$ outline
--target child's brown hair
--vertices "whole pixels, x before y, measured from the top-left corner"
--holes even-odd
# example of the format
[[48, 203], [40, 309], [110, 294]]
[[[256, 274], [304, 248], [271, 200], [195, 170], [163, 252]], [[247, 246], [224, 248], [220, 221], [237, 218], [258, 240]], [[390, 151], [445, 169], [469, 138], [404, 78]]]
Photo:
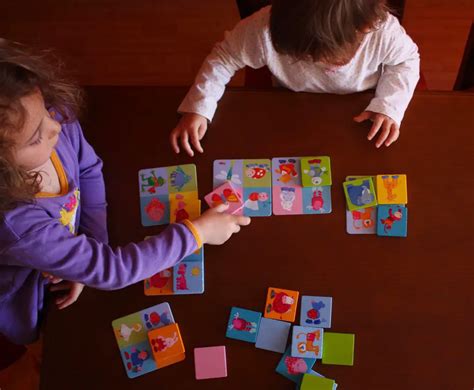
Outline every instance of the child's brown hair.
[[27, 172], [15, 163], [15, 142], [16, 136], [23, 126], [26, 113], [19, 99], [38, 91], [42, 94], [46, 107], [50, 107], [60, 114], [64, 121], [74, 120], [78, 116], [82, 103], [82, 91], [73, 83], [66, 80], [62, 74], [62, 63], [52, 56], [50, 52], [45, 51], [36, 53], [20, 44], [0, 38], [0, 215], [16, 206], [19, 201], [31, 201], [39, 190], [41, 176], [37, 173]]
[[270, 21], [270, 29], [272, 42], [277, 52], [291, 56], [298, 60], [306, 60], [321, 61], [331, 63], [347, 62], [357, 50], [364, 30], [375, 28], [386, 19], [389, 11], [385, 0], [273, 0]]

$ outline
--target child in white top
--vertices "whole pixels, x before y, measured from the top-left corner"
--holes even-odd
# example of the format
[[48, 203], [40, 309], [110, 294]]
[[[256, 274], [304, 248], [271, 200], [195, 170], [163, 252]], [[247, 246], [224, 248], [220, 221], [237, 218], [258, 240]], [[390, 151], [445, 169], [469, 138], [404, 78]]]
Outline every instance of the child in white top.
[[178, 139], [188, 155], [194, 156], [193, 148], [202, 153], [203, 149], [200, 143], [215, 112], [218, 100], [222, 97], [226, 85], [237, 70], [247, 66], [255, 69], [267, 66], [278, 83], [294, 91], [346, 94], [376, 88], [375, 96], [363, 112], [354, 118], [357, 123], [370, 119], [373, 123], [367, 138], [372, 140], [378, 132], [376, 147], [388, 146], [398, 139], [400, 125], [419, 78], [419, 59], [418, 48], [394, 16], [389, 13], [384, 0], [273, 0], [272, 5], [264, 8], [238, 23], [232, 31], [226, 33], [225, 39], [216, 45], [204, 62], [193, 85], [178, 109], [183, 116], [169, 137], [175, 153], [179, 153]]

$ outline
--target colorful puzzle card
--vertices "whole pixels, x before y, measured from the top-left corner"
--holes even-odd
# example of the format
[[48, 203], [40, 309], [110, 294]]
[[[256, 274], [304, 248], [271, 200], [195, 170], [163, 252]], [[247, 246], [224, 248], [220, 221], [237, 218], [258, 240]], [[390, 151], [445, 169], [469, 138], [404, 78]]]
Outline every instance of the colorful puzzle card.
[[332, 185], [330, 158], [326, 156], [321, 156], [317, 157], [302, 157], [300, 161], [301, 165], [302, 183], [302, 187], [328, 186]]
[[213, 187], [216, 188], [228, 181], [240, 196], [243, 202], [243, 207], [235, 214], [253, 217], [260, 216], [270, 216], [272, 212], [272, 196], [271, 191], [272, 181], [271, 162], [267, 159], [236, 159], [234, 160], [215, 160], [213, 171]]
[[291, 355], [295, 357], [310, 358], [320, 359], [322, 357], [323, 349], [323, 337], [324, 329], [320, 328], [309, 327], [303, 326], [296, 326], [296, 324], [293, 328], [292, 342], [291, 349]]
[[229, 206], [226, 212], [230, 214], [237, 214], [242, 209], [244, 205], [241, 197], [241, 193], [234, 187], [230, 181], [226, 181], [221, 185], [213, 190], [213, 191], [204, 197], [208, 205], [212, 208], [217, 206], [221, 204], [228, 204]]
[[290, 290], [280, 289], [270, 287], [267, 293], [267, 297], [265, 306], [264, 317], [290, 322], [294, 322], [296, 314], [299, 292]]
[[139, 170], [138, 174], [139, 184], [141, 219], [143, 226], [150, 226], [167, 224], [173, 222], [177, 222], [189, 218], [196, 213], [196, 209], [200, 208], [198, 201], [198, 195], [196, 169], [194, 164], [183, 165]]
[[[280, 157], [272, 159], [273, 184], [272, 188], [273, 202], [273, 214], [278, 215], [317, 214], [324, 214], [331, 213], [332, 209], [331, 200], [331, 185], [313, 185], [312, 183], [321, 181], [322, 184], [331, 182], [331, 178], [329, 158], [325, 157], [327, 166], [322, 165], [323, 157], [319, 158], [307, 157]], [[308, 172], [303, 172], [306, 183], [312, 186], [303, 186], [302, 168]], [[318, 164], [314, 161], [321, 160]]]
[[363, 178], [361, 179], [351, 180], [343, 183], [343, 186], [348, 208], [350, 211], [359, 209], [364, 208], [373, 207], [377, 205], [377, 201], [373, 182], [371, 178]]
[[316, 361], [316, 358], [305, 358], [295, 357], [291, 356], [291, 347], [288, 347], [282, 357], [275, 371], [284, 376], [294, 382], [298, 384], [301, 382], [304, 373], [310, 373], [312, 368]]
[[226, 337], [252, 343], [255, 343], [257, 336], [262, 315], [261, 313], [236, 307], [232, 307], [229, 319], [226, 333]]
[[369, 207], [356, 210], [346, 210], [346, 229], [347, 233], [352, 234], [376, 234], [377, 220], [377, 207]]
[[407, 227], [408, 209], [403, 205], [378, 205], [377, 226], [377, 235], [381, 236], [402, 237], [407, 237]]
[[154, 359], [151, 347], [148, 341], [148, 332], [174, 323], [174, 319], [169, 304], [165, 302], [126, 316], [117, 319], [112, 322], [113, 329], [124, 365], [127, 374], [129, 378], [134, 378], [155, 370], [158, 368]]
[[310, 296], [302, 296], [301, 302], [300, 319], [300, 325], [305, 326], [323, 328], [331, 328], [332, 306], [332, 297]]
[[377, 199], [379, 204], [407, 204], [407, 179], [406, 175], [377, 175], [376, 179], [377, 195]]
[[176, 363], [185, 359], [185, 350], [178, 324], [174, 323], [148, 332], [148, 338], [150, 346], [151, 346], [153, 355], [157, 368], [162, 368], [172, 364]]

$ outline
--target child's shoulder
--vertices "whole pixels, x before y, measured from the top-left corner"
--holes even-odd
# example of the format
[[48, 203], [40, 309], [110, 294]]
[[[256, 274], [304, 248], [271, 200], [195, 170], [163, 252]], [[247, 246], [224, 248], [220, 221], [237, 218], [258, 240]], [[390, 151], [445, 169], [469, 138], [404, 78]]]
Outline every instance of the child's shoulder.
[[388, 12], [386, 20], [379, 25], [375, 31], [375, 34], [384, 37], [390, 37], [402, 34], [405, 34], [405, 31], [401, 25], [397, 17], [389, 13]]

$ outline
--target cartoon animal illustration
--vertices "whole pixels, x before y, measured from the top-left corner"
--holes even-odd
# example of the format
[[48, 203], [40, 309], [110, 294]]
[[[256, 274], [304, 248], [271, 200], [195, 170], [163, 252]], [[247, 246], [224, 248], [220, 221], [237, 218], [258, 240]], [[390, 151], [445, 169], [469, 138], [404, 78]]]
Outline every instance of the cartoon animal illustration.
[[261, 179], [266, 176], [267, 171], [271, 169], [270, 168], [268, 164], [246, 164], [246, 167], [245, 172], [246, 176], [252, 179], [257, 179], [255, 180]]
[[323, 174], [327, 174], [327, 170], [325, 166], [321, 166], [321, 159], [313, 159], [308, 161], [309, 166], [310, 166], [309, 170], [307, 169], [304, 170], [304, 173], [311, 177], [311, 181], [313, 185], [320, 185], [323, 181]]
[[71, 233], [75, 233], [75, 223], [77, 211], [80, 195], [79, 189], [76, 188], [73, 192], [69, 197], [67, 203], [63, 204], [60, 210], [60, 215], [59, 222], [64, 226], [68, 228]]
[[296, 197], [295, 188], [289, 187], [281, 187], [280, 198], [281, 203], [281, 207], [285, 210], [290, 211], [292, 211], [293, 205], [294, 202]]
[[149, 219], [153, 221], [158, 222], [163, 218], [166, 206], [157, 198], [152, 198], [148, 204], [144, 207], [145, 212]]
[[166, 350], [171, 347], [178, 342], [177, 332], [173, 332], [173, 336], [169, 337], [158, 336], [155, 338], [151, 340], [152, 347], [155, 353], [156, 352], [162, 352]]
[[224, 188], [221, 195], [220, 193], [214, 192], [211, 197], [212, 205], [212, 207], [216, 207], [217, 205], [228, 202], [236, 203], [240, 200], [239, 194], [238, 194], [231, 189], [229, 188]]
[[135, 347], [133, 347], [130, 351], [130, 353], [126, 351], [124, 351], [124, 355], [127, 361], [127, 369], [130, 371], [135, 372], [139, 372], [143, 369], [143, 365], [145, 361], [149, 358], [149, 354], [148, 351], [144, 350], [140, 350]]
[[294, 375], [303, 374], [307, 372], [308, 370], [308, 366], [304, 359], [302, 358], [287, 356], [284, 361], [287, 371], [290, 375]]
[[361, 185], [355, 185], [351, 184], [347, 185], [347, 191], [352, 204], [359, 206], [363, 206], [372, 203], [375, 199], [374, 193], [371, 193], [370, 186], [370, 180], [364, 180]]
[[178, 290], [188, 290], [186, 275], [187, 265], [188, 264], [182, 263], [180, 264], [179, 264], [177, 273], [178, 275], [176, 278], [176, 286]]
[[175, 198], [178, 200], [177, 208], [174, 212], [176, 221], [176, 223], [178, 223], [189, 218], [189, 214], [186, 210], [185, 208], [187, 205], [184, 201], [184, 196], [181, 194], [177, 194]]
[[168, 283], [172, 276], [172, 272], [168, 269], [166, 269], [152, 276], [151, 278], [147, 279], [147, 288], [157, 288], [161, 289], [162, 288]]
[[149, 176], [145, 177], [145, 173], [140, 175], [142, 183], [141, 186], [141, 192], [145, 192], [146, 191], [151, 194], [155, 194], [156, 192], [156, 188], [158, 188], [164, 185], [165, 181], [164, 177], [159, 176], [157, 177], [154, 170], [150, 170], [151, 176]]
[[351, 211], [352, 215], [353, 221], [352, 221], [354, 229], [360, 230], [361, 229], [368, 229], [374, 226], [375, 222], [376, 221], [372, 218], [372, 214], [374, 210], [373, 206], [368, 208], [356, 210]]
[[300, 353], [304, 354], [308, 352], [314, 352], [315, 355], [318, 356], [320, 351], [320, 346], [314, 344], [315, 341], [319, 341], [321, 336], [321, 330], [316, 330], [311, 332], [306, 333], [302, 332], [296, 335], [297, 340], [301, 338], [300, 336], [304, 336], [304, 341], [303, 341], [297, 343], [297, 348]]
[[178, 191], [182, 191], [183, 187], [190, 182], [192, 178], [191, 176], [186, 174], [184, 170], [179, 166], [175, 169], [175, 170], [170, 173], [170, 185], [176, 189]]
[[305, 321], [307, 324], [313, 324], [317, 325], [320, 324], [325, 321], [321, 319], [321, 311], [325, 306], [325, 304], [321, 301], [311, 301], [311, 304], [312, 308], [306, 312], [306, 317], [307, 317]]
[[394, 223], [401, 220], [403, 216], [402, 210], [400, 207], [397, 211], [393, 212], [391, 207], [389, 210], [389, 215], [387, 218], [379, 220], [381, 221], [381, 222], [384, 226], [384, 232], [387, 233], [392, 229]]
[[320, 187], [313, 189], [313, 194], [311, 200], [311, 204], [307, 206], [307, 209], [315, 211], [319, 211], [323, 212], [324, 210], [323, 205], [324, 207], [324, 202], [323, 193], [321, 187]]
[[247, 200], [245, 201], [244, 206], [249, 209], [256, 211], [260, 210], [259, 209], [259, 202], [264, 202], [268, 200], [269, 199], [269, 195], [265, 192], [259, 192], [261, 193], [255, 192], [251, 192], [253, 193], [250, 193]]
[[[242, 184], [242, 180], [241, 182], [240, 177], [238, 174], [234, 174], [233, 171], [234, 161], [231, 161], [229, 167], [227, 171], [223, 170], [216, 174], [215, 178], [219, 180], [229, 181], [235, 184], [240, 185]], [[221, 161], [217, 164], [221, 165], [225, 165], [226, 163], [225, 161]]]
[[291, 309], [295, 302], [294, 298], [290, 296], [285, 292], [281, 291], [282, 292], [276, 292], [275, 290], [271, 290], [270, 295], [270, 299], [273, 301], [267, 305], [266, 310], [267, 313], [274, 312], [280, 314], [284, 314]]
[[398, 185], [398, 180], [399, 176], [395, 175], [391, 176], [382, 176], [383, 183], [384, 187], [387, 191], [387, 200], [389, 201], [393, 201], [396, 199], [397, 195], [393, 193], [393, 189], [395, 189]]
[[292, 159], [287, 159], [289, 160], [279, 160], [279, 167], [274, 171], [279, 174], [280, 174], [280, 176], [278, 180], [285, 184], [289, 182], [295, 178], [298, 177], [298, 173], [296, 169], [296, 160]]
[[171, 319], [169, 318], [169, 314], [168, 312], [164, 312], [160, 314], [154, 311], [150, 313], [144, 313], [144, 317], [145, 324], [148, 329], [151, 329], [157, 326], [161, 323], [165, 325], [167, 325], [171, 323]]
[[252, 333], [256, 333], [257, 325], [255, 322], [251, 322], [246, 320], [243, 318], [241, 318], [239, 312], [235, 313], [231, 323], [228, 327], [229, 331], [233, 329], [239, 331], [247, 332]]
[[136, 323], [131, 326], [131, 327], [126, 324], [122, 323], [120, 327], [121, 328], [115, 329], [114, 328], [116, 336], [120, 339], [122, 339], [126, 342], [128, 342], [133, 332], [137, 333], [141, 331], [142, 327], [141, 323]]

